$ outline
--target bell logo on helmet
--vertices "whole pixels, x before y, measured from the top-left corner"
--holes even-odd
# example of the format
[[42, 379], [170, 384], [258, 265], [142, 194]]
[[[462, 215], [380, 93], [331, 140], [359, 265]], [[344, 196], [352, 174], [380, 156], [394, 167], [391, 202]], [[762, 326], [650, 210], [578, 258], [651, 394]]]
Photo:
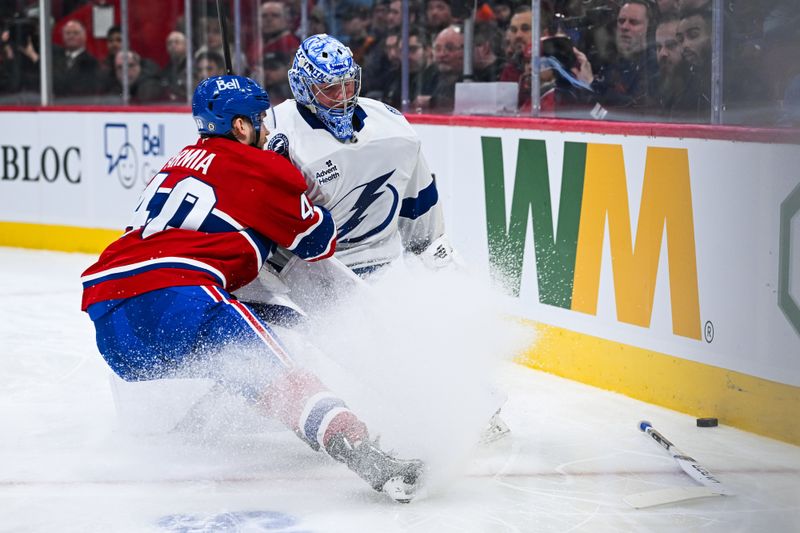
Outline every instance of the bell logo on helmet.
[[249, 118], [258, 136], [261, 124], [261, 114], [269, 108], [269, 97], [266, 91], [252, 79], [242, 76], [228, 75], [208, 78], [199, 83], [192, 98], [192, 111], [200, 134], [220, 136], [227, 134], [231, 130], [232, 120], [238, 116]]
[[220, 78], [216, 80], [217, 89], [221, 91], [223, 90], [230, 89], [230, 90], [241, 89], [238, 79], [234, 78], [226, 82], [225, 80]]

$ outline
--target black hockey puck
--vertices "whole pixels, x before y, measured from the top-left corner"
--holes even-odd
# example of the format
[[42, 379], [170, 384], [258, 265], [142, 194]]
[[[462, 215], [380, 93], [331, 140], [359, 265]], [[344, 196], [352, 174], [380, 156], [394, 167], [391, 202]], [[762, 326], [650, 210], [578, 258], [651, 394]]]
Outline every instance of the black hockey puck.
[[718, 418], [697, 418], [696, 423], [697, 427], [718, 427]]

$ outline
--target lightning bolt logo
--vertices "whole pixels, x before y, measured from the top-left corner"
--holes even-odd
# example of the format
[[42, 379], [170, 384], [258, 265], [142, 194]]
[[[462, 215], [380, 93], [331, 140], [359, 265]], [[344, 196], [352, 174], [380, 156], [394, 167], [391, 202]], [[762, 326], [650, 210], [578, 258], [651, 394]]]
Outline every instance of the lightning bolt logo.
[[399, 202], [399, 195], [396, 189], [391, 185], [385, 185], [393, 196], [393, 202], [388, 215], [385, 220], [362, 235], [346, 239], [342, 239], [354, 230], [366, 217], [368, 211], [375, 201], [382, 196], [385, 191], [380, 190], [394, 172], [393, 170], [385, 174], [353, 189], [339, 201], [337, 205], [353, 194], [360, 190], [360, 194], [350, 210], [352, 214], [348, 220], [340, 226], [337, 237], [340, 242], [348, 242], [352, 243], [359, 242], [382, 231], [392, 221]]

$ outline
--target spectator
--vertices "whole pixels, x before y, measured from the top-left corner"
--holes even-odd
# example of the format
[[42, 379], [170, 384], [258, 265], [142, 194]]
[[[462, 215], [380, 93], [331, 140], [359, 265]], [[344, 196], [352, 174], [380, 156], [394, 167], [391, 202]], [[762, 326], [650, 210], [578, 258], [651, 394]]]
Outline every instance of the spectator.
[[681, 114], [690, 121], [708, 122], [710, 118], [711, 94], [711, 13], [707, 10], [682, 12], [676, 36], [681, 48], [685, 80], [683, 84], [683, 90], [676, 100], [673, 108], [676, 113]]
[[[387, 51], [383, 48], [389, 34], [400, 35], [402, 22], [402, 0], [389, 0], [387, 4], [385, 30], [380, 34], [373, 34], [377, 37], [381, 36], [375, 45], [371, 47], [362, 64], [364, 70], [369, 76], [363, 88], [365, 94], [372, 92], [378, 99], [391, 80], [387, 80]], [[409, 4], [409, 28], [416, 28], [417, 14], [416, 4], [411, 0]]]
[[501, 56], [503, 36], [500, 30], [494, 23], [485, 22], [475, 24], [474, 33], [473, 67], [473, 81], [486, 82], [498, 81], [505, 63]]
[[491, 3], [495, 19], [499, 29], [504, 31], [507, 29], [511, 19], [513, 11], [513, 7], [515, 4], [513, 0], [495, 0]]
[[427, 0], [426, 7], [426, 27], [431, 38], [435, 38], [441, 31], [455, 22], [451, 8], [450, 0]]
[[376, 41], [375, 37], [369, 34], [370, 16], [370, 11], [368, 7], [361, 5], [353, 4], [344, 11], [344, 18], [342, 24], [344, 36], [341, 41], [350, 48], [357, 63], [364, 64], [365, 57], [371, 48], [375, 45]]
[[710, 13], [703, 11], [695, 11], [682, 14], [677, 31], [677, 39], [681, 46], [681, 53], [684, 60], [693, 70], [698, 71], [709, 67], [711, 50]]
[[316, 6], [311, 12], [308, 20], [309, 28], [309, 33], [314, 34], [327, 33], [327, 26], [325, 20], [324, 12], [320, 6]]
[[456, 82], [461, 79], [463, 70], [464, 42], [463, 34], [460, 26], [454, 25], [446, 28], [437, 35], [433, 45], [433, 60], [434, 70], [432, 76], [426, 82], [422, 89], [422, 94], [416, 98], [416, 104], [419, 108], [445, 112], [452, 111], [454, 103]]
[[160, 75], [164, 97], [170, 101], [187, 101], [188, 95], [186, 84], [187, 66], [187, 44], [186, 37], [181, 31], [173, 31], [167, 36], [166, 43], [166, 47], [169, 58], [167, 65], [161, 71]]
[[262, 34], [261, 50], [262, 56], [260, 61], [258, 57], [258, 43], [252, 46], [249, 55], [252, 64], [261, 64], [265, 55], [269, 53], [279, 53], [288, 56], [294, 54], [300, 42], [291, 30], [291, 13], [288, 5], [276, 0], [268, 0], [261, 4], [260, 11]]
[[[387, 33], [395, 32], [400, 34], [402, 23], [402, 0], [391, 0], [389, 3], [386, 18], [386, 29]], [[416, 0], [408, 0], [409, 22], [409, 27], [412, 28], [416, 27], [419, 13], [419, 7]]]
[[220, 76], [225, 74], [225, 65], [223, 56], [214, 52], [203, 52], [196, 56], [194, 66], [194, 83], [196, 87], [204, 79], [214, 76]]
[[[224, 49], [222, 36], [222, 32], [218, 17], [201, 17], [199, 20], [200, 30], [199, 32], [200, 42], [205, 43], [196, 50], [194, 55], [196, 62], [200, 55], [206, 52], [213, 52], [224, 58]], [[244, 72], [248, 71], [248, 62], [243, 53], [238, 56], [238, 62], [240, 65], [239, 71]], [[237, 59], [233, 57], [232, 49], [231, 51], [231, 60], [234, 62], [232, 66], [237, 69]]]
[[661, 79], [672, 77], [675, 73], [682, 60], [681, 47], [677, 39], [677, 32], [679, 20], [676, 18], [667, 18], [660, 21], [657, 26], [655, 34], [656, 48], [656, 54], [659, 67], [659, 71]]
[[523, 69], [524, 58], [523, 57], [526, 51], [531, 45], [532, 33], [532, 14], [529, 6], [522, 6], [518, 7], [511, 19], [504, 36], [504, 49], [506, 60], [506, 64], [501, 75], [502, 81], [518, 81], [520, 75]]
[[369, 55], [366, 64], [370, 66], [365, 75], [362, 69], [362, 81], [361, 92], [367, 97], [382, 101], [389, 102], [387, 95], [393, 91], [392, 86], [400, 83], [401, 67], [400, 45], [401, 41], [399, 32], [390, 32], [385, 35], [382, 42], [377, 43]]
[[106, 80], [113, 78], [114, 68], [114, 62], [117, 53], [122, 50], [122, 32], [120, 26], [115, 25], [110, 27], [106, 34], [107, 53], [100, 65], [101, 73], [101, 77]]
[[38, 42], [35, 20], [23, 18], [12, 20], [7, 30], [2, 31], [0, 61], [0, 93], [38, 92], [40, 84], [40, 72]]
[[[288, 28], [294, 34], [299, 35], [300, 31], [302, 8], [302, 0], [279, 0], [288, 8], [288, 17], [289, 21]], [[325, 7], [325, 1], [321, 2], [318, 0], [309, 0], [306, 8], [310, 11], [318, 5], [323, 8]]]
[[[531, 49], [532, 29], [532, 14], [529, 6], [520, 6], [514, 13], [505, 34], [504, 45], [506, 59], [503, 69], [500, 74], [500, 81], [509, 81], [520, 84], [527, 68], [526, 53]], [[526, 91], [521, 83], [518, 105], [522, 105], [526, 97]]]
[[681, 66], [682, 62], [681, 46], [677, 39], [677, 31], [679, 22], [678, 18], [665, 18], [658, 23], [655, 34], [656, 54], [659, 72], [657, 92], [657, 98], [661, 111], [671, 110], [677, 97], [683, 89], [684, 83]]
[[370, 26], [372, 35], [380, 42], [388, 32], [388, 22], [387, 20], [390, 0], [375, 0], [372, 10], [371, 22]]
[[652, 17], [648, 9], [648, 4], [643, 2], [626, 2], [620, 9], [617, 19], [617, 26], [616, 39], [617, 51], [622, 58], [630, 59], [645, 51], [648, 44], [647, 39], [650, 28], [649, 23]]
[[291, 56], [285, 55], [279, 52], [269, 52], [264, 56], [263, 65], [263, 69], [264, 87], [267, 91], [270, 97], [271, 104], [276, 105], [291, 97], [290, 89], [288, 83], [288, 71], [291, 65]]
[[653, 7], [647, 0], [626, 0], [618, 12], [615, 38], [616, 46], [616, 58], [601, 67], [592, 85], [600, 101], [604, 106], [630, 109], [637, 108], [642, 109], [650, 106], [655, 95], [658, 81], [658, 66], [654, 48], [651, 44], [651, 36], [655, 29]]
[[[401, 66], [401, 55], [402, 41], [398, 34], [390, 34], [385, 37], [384, 48], [386, 56], [385, 73], [381, 78], [383, 80], [379, 91], [371, 91], [373, 96], [399, 109], [402, 107]], [[413, 102], [421, 92], [427, 76], [431, 76], [431, 71], [426, 71], [427, 63], [426, 47], [423, 34], [418, 31], [409, 33], [409, 102]]]
[[54, 49], [53, 60], [53, 88], [55, 96], [83, 96], [96, 94], [100, 83], [99, 62], [86, 51], [86, 30], [80, 22], [73, 20], [66, 23], [62, 29], [64, 49]]
[[158, 74], [152, 62], [144, 63], [140, 55], [133, 51], [119, 51], [115, 59], [115, 76], [106, 90], [106, 94], [122, 95], [122, 90], [123, 63], [127, 61], [128, 86], [131, 103], [151, 103], [162, 99], [162, 89]]

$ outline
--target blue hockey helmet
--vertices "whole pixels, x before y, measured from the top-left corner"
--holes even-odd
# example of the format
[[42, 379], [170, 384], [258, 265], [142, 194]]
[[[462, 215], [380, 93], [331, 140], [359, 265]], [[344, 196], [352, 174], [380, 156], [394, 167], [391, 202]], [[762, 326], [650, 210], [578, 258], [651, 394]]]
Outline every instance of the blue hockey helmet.
[[253, 80], [244, 76], [228, 75], [209, 77], [199, 83], [193, 94], [192, 105], [193, 117], [197, 125], [198, 131], [201, 135], [224, 135], [230, 132], [233, 119], [238, 116], [243, 116], [250, 119], [254, 127], [257, 139], [260, 133], [261, 121], [261, 113], [265, 111], [270, 107], [269, 96], [265, 89]]
[[317, 116], [329, 131], [339, 140], [346, 140], [353, 136], [352, 120], [361, 86], [361, 67], [355, 62], [351, 50], [336, 39], [326, 34], [318, 34], [309, 37], [302, 42], [295, 55], [292, 66], [288, 72], [289, 84], [294, 97], [298, 103], [313, 107]]

